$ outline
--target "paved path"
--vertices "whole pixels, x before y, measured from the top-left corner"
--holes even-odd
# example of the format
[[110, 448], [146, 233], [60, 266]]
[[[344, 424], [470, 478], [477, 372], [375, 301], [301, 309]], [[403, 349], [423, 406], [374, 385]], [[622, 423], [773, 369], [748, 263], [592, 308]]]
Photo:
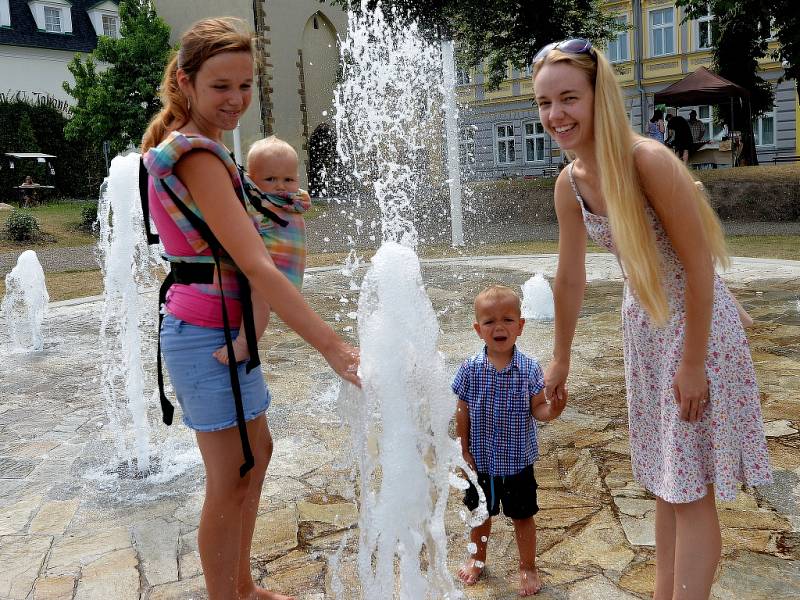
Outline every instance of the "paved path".
[[[132, 477], [128, 462], [135, 446], [126, 409], [102, 394], [99, 383], [107, 351], [98, 341], [99, 301], [53, 302], [46, 324], [45, 350], [34, 354], [4, 353], [0, 366], [0, 597], [4, 600], [204, 600], [205, 594], [196, 538], [205, 478], [192, 437], [177, 415], [172, 428], [161, 425], [157, 400], [148, 401], [153, 476], [144, 479]], [[547, 587], [536, 597], [545, 600], [644, 600], [652, 598], [654, 569], [654, 499], [633, 480], [630, 465], [619, 318], [621, 289], [619, 267], [609, 254], [588, 255], [589, 289], [575, 340], [570, 404], [562, 417], [541, 426], [538, 479], [538, 565]], [[257, 581], [305, 600], [360, 599], [355, 573], [360, 522], [348, 460], [349, 434], [337, 402], [332, 373], [318, 356], [276, 319], [262, 345], [262, 363], [273, 397], [268, 416], [276, 446], [259, 508], [251, 567]], [[786, 600], [800, 598], [800, 366], [800, 315], [795, 307], [800, 261], [737, 259], [725, 277], [757, 321], [749, 334], [761, 391], [775, 485], [743, 491], [735, 502], [718, 504], [725, 550], [711, 600]], [[452, 372], [479, 341], [471, 328], [471, 302], [476, 290], [493, 281], [517, 287], [535, 270], [553, 276], [555, 255], [502, 257], [468, 257], [423, 261], [423, 279], [441, 328], [437, 345]], [[505, 518], [495, 519], [485, 576], [478, 585], [464, 591], [466, 600], [513, 600], [517, 560], [512, 524]], [[312, 306], [345, 336], [354, 336], [351, 317], [358, 295], [337, 267], [309, 269], [304, 292]], [[467, 553], [466, 529], [459, 517], [461, 492], [452, 489], [443, 521], [448, 543], [447, 565], [453, 574]], [[530, 320], [519, 344], [534, 355], [550, 356], [553, 324]], [[145, 399], [155, 383], [153, 325], [145, 330]], [[335, 594], [334, 576], [341, 579], [342, 594]]]
[[[308, 253], [348, 251], [351, 238], [359, 248], [375, 246], [376, 242], [370, 236], [380, 240], [380, 229], [367, 224], [357, 230], [351, 219], [329, 212], [308, 221]], [[465, 227], [465, 239], [468, 245], [496, 244], [510, 242], [545, 240], [555, 240], [559, 237], [557, 223], [528, 224], [516, 222], [489, 222], [479, 224], [467, 223]], [[39, 249], [37, 254], [45, 272], [58, 272], [99, 268], [95, 245], [75, 247]], [[726, 222], [724, 225], [727, 235], [800, 235], [800, 222]], [[451, 231], [437, 222], [434, 226], [419, 222], [420, 239], [426, 244], [449, 244]], [[0, 277], [11, 271], [22, 250], [12, 252], [0, 253]]]

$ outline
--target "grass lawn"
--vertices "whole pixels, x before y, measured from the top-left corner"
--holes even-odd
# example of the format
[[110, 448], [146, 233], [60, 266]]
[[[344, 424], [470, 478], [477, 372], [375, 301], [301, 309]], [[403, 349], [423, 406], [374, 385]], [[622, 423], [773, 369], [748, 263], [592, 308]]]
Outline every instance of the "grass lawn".
[[779, 164], [765, 163], [761, 165], [721, 169], [697, 170], [691, 171], [695, 178], [705, 182], [725, 181], [740, 182], [748, 181], [753, 182], [767, 181], [771, 183], [797, 183], [800, 179], [800, 162]]
[[[728, 238], [728, 246], [732, 256], [787, 259], [796, 260], [800, 257], [800, 236], [736, 236]], [[484, 245], [455, 249], [448, 246], [439, 246], [423, 248], [420, 255], [424, 258], [440, 258], [475, 255], [516, 255], [557, 253], [557, 241], [532, 241], [491, 245]], [[46, 273], [46, 282], [51, 301], [57, 301], [102, 294], [102, 276], [99, 270], [53, 273]], [[343, 264], [347, 254], [339, 252], [308, 255], [308, 267], [330, 266]], [[587, 251], [592, 252], [600, 252], [604, 250], [592, 244]], [[5, 283], [0, 279], [0, 297], [5, 293]], [[373, 250], [362, 253], [365, 259], [372, 258]]]
[[[0, 235], [0, 252], [7, 252], [25, 249], [34, 249], [70, 247], [87, 245], [96, 243], [96, 238], [89, 233], [79, 229], [79, 224], [81, 220], [81, 210], [84, 204], [80, 202], [54, 202], [29, 209], [38, 221], [40, 229], [39, 239], [33, 242], [13, 242]], [[0, 212], [0, 231], [3, 231], [11, 211]]]

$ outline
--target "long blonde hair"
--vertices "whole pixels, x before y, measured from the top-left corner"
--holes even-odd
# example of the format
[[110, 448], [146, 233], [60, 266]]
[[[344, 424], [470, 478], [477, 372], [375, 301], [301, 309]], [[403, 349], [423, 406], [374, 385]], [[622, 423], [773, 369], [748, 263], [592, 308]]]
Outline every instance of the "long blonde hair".
[[[669, 316], [669, 306], [661, 278], [661, 261], [656, 245], [654, 232], [649, 222], [646, 210], [647, 202], [634, 162], [633, 149], [635, 142], [646, 139], [633, 131], [627, 118], [621, 91], [610, 63], [600, 52], [596, 52], [596, 61], [588, 54], [570, 54], [556, 49], [549, 52], [534, 68], [533, 80], [544, 65], [565, 62], [584, 72], [594, 86], [594, 120], [595, 156], [598, 166], [602, 193], [608, 214], [612, 235], [631, 285], [641, 303], [655, 324], [664, 326]], [[727, 268], [729, 261], [722, 227], [704, 192], [696, 186], [687, 168], [674, 154], [670, 153], [673, 176], [685, 178], [696, 201], [707, 244], [714, 263]]]
[[190, 115], [189, 101], [178, 86], [177, 71], [181, 68], [193, 83], [203, 63], [214, 56], [227, 52], [242, 52], [253, 53], [252, 35], [247, 29], [243, 21], [233, 18], [211, 18], [196, 22], [181, 37], [179, 50], [174, 52], [165, 70], [160, 89], [162, 109], [150, 122], [142, 140], [141, 149], [143, 153], [152, 147], [158, 145], [169, 133], [189, 121]]

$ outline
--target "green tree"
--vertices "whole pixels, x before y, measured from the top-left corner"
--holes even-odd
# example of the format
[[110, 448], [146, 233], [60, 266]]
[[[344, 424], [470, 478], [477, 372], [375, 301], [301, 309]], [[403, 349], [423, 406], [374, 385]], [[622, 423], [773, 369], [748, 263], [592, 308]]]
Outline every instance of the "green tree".
[[[521, 70], [529, 65], [538, 49], [549, 42], [571, 37], [584, 37], [600, 44], [614, 34], [616, 26], [611, 15], [603, 12], [601, 0], [368, 0], [366, 8], [373, 11], [378, 3], [398, 21], [415, 20], [428, 35], [435, 37], [445, 36], [455, 38], [459, 44], [459, 62], [464, 65], [478, 64], [485, 59], [490, 84], [493, 88], [503, 80], [507, 63]], [[361, 0], [329, 0], [330, 3], [354, 10], [361, 10]]]
[[[757, 164], [755, 147], [750, 129], [741, 127], [750, 120], [772, 110], [774, 103], [774, 89], [771, 83], [763, 79], [758, 72], [758, 60], [768, 56], [782, 63], [784, 68], [782, 79], [797, 79], [800, 74], [800, 11], [795, 0], [677, 0], [676, 5], [686, 7], [688, 18], [695, 18], [707, 14], [710, 8], [712, 16], [713, 68], [719, 75], [747, 89], [750, 94], [750, 103], [733, 104], [733, 115], [730, 104], [721, 104], [717, 110], [717, 119], [729, 123], [733, 122], [735, 129], [747, 129], [743, 134], [744, 149], [743, 156], [748, 164]], [[770, 39], [777, 39], [778, 50], [769, 50]]]
[[70, 140], [85, 139], [98, 146], [104, 141], [110, 141], [112, 154], [119, 153], [132, 144], [137, 146], [150, 119], [159, 110], [158, 88], [171, 49], [169, 43], [170, 27], [157, 15], [152, 0], [121, 0], [119, 5], [121, 26], [119, 40], [104, 36], [99, 37], [97, 47], [83, 62], [78, 54], [68, 67], [75, 80], [74, 86], [65, 81], [63, 88], [78, 101], [72, 110], [73, 117], [66, 126], [65, 135]]

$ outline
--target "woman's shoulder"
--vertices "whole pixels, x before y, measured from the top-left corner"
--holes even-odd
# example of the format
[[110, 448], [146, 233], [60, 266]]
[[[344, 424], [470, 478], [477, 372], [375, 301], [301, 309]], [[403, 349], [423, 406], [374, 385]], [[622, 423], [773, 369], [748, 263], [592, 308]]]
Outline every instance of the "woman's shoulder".
[[220, 143], [205, 136], [198, 134], [173, 131], [158, 145], [148, 150], [143, 157], [145, 166], [151, 175], [158, 178], [168, 177], [173, 171], [176, 164], [188, 153], [198, 150], [205, 150], [214, 155], [226, 165], [231, 173], [235, 169], [235, 165], [226, 148]]
[[635, 136], [633, 143], [633, 157], [637, 168], [643, 168], [656, 167], [660, 164], [663, 166], [665, 160], [670, 160], [673, 154], [670, 149], [662, 143], [652, 138], [640, 136]]

